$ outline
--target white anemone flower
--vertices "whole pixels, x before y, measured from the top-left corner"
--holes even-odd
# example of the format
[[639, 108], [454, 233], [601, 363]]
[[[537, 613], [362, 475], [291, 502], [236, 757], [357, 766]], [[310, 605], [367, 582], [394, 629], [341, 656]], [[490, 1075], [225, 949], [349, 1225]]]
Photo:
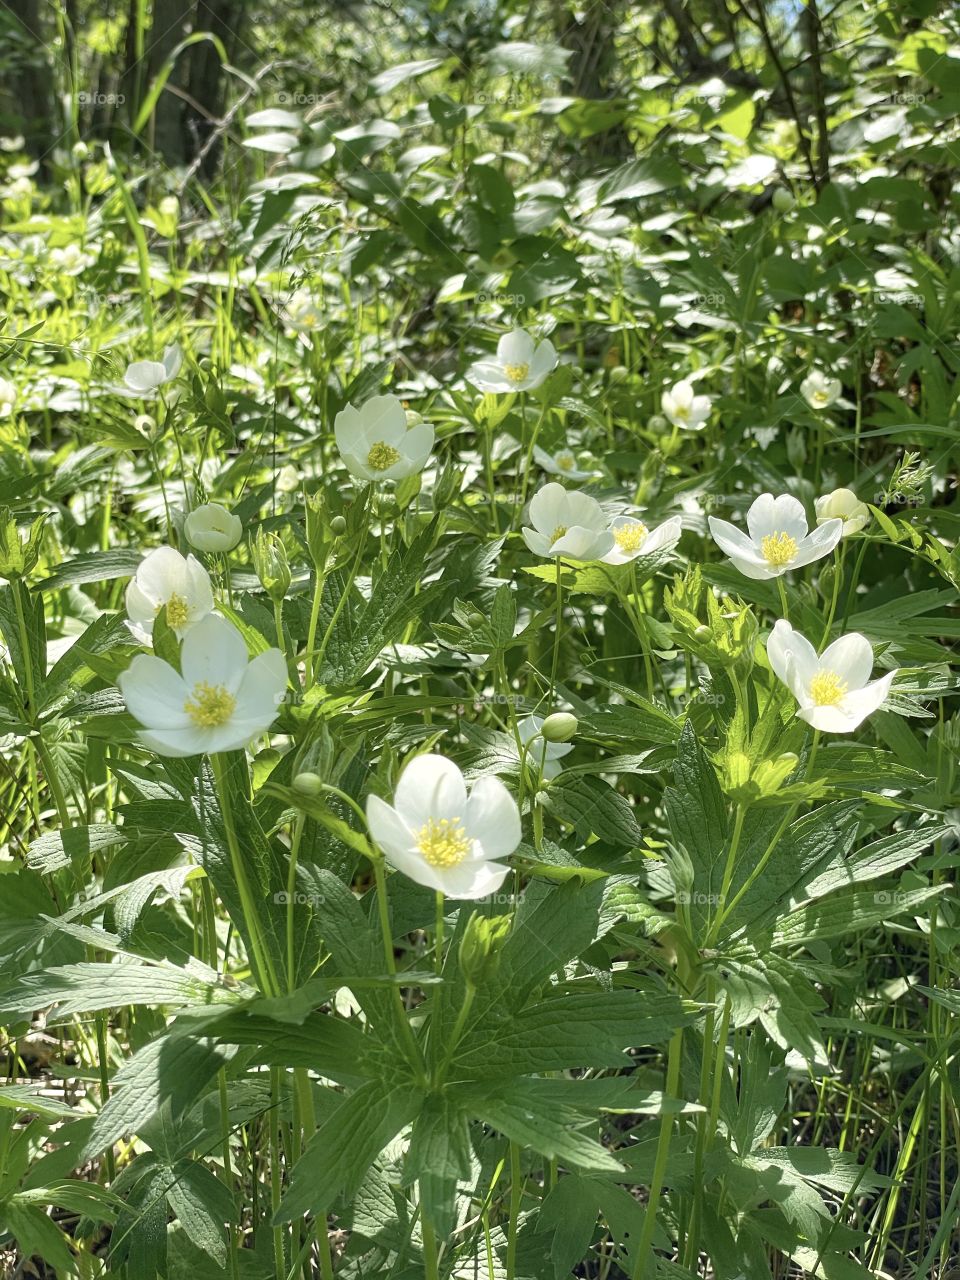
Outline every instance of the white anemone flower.
[[173, 380], [178, 374], [182, 364], [182, 353], [178, 345], [172, 345], [165, 348], [162, 361], [139, 361], [131, 363], [126, 370], [124, 379], [128, 387], [142, 396], [151, 396], [163, 385]]
[[563, 476], [570, 480], [579, 481], [588, 479], [598, 473], [588, 470], [584, 470], [578, 467], [576, 456], [572, 450], [564, 448], [552, 454], [536, 445], [533, 451], [535, 461], [540, 467], [549, 474]]
[[861, 633], [850, 633], [837, 639], [819, 657], [811, 643], [782, 618], [775, 625], [767, 641], [767, 655], [774, 673], [790, 690], [799, 703], [797, 715], [817, 730], [833, 733], [851, 732], [882, 705], [888, 694], [896, 671], [891, 671], [878, 680], [870, 681], [874, 661], [872, 646]]
[[543, 780], [548, 781], [556, 777], [562, 770], [562, 766], [558, 761], [575, 749], [573, 743], [555, 743], [546, 741], [542, 736], [543, 718], [536, 715], [529, 715], [517, 724], [518, 734], [523, 745], [528, 747], [525, 758], [528, 764], [535, 768]]
[[440, 892], [452, 899], [480, 899], [498, 890], [511, 869], [497, 860], [510, 856], [522, 839], [518, 806], [499, 778], [484, 777], [475, 782], [469, 794], [461, 771], [450, 759], [437, 755], [419, 755], [406, 766], [398, 782], [392, 806], [374, 795], [367, 798], [366, 812], [371, 834], [391, 865], [420, 885]]
[[127, 587], [125, 599], [129, 628], [141, 643], [148, 643], [152, 634], [155, 616], [165, 609], [167, 623], [180, 639], [213, 610], [214, 600], [209, 574], [193, 555], [184, 556], [171, 546], [162, 546], [148, 553], [141, 562]]
[[699, 430], [704, 426], [711, 412], [711, 399], [705, 395], [697, 395], [691, 382], [682, 380], [661, 395], [661, 403], [664, 414], [674, 426], [682, 429]]
[[843, 524], [842, 519], [830, 519], [809, 533], [807, 519], [802, 505], [794, 496], [765, 493], [756, 499], [747, 513], [747, 533], [732, 523], [715, 517], [709, 517], [709, 527], [714, 540], [740, 572], [753, 579], [771, 579], [828, 555], [840, 540]]
[[288, 327], [296, 331], [309, 333], [318, 331], [323, 319], [321, 311], [310, 292], [305, 289], [298, 289], [290, 297], [285, 308], [285, 320]]
[[828, 408], [838, 399], [842, 392], [842, 382], [838, 379], [829, 377], [820, 370], [812, 370], [800, 385], [800, 392], [802, 396], [813, 409], [818, 410]]
[[550, 482], [536, 493], [530, 503], [529, 518], [533, 527], [523, 526], [523, 535], [529, 549], [536, 555], [553, 558], [559, 557], [586, 562], [600, 559], [611, 549], [615, 540], [601, 506], [596, 500], [583, 493], [565, 490], [559, 483]]
[[626, 564], [641, 555], [650, 555], [660, 551], [672, 550], [678, 542], [682, 532], [681, 516], [672, 517], [657, 527], [650, 529], [639, 518], [622, 516], [614, 520], [610, 528], [614, 541], [613, 547], [601, 559], [602, 563], [613, 565]]
[[228, 552], [238, 544], [242, 536], [243, 528], [240, 518], [230, 512], [218, 503], [206, 503], [196, 508], [187, 515], [184, 524], [184, 532], [191, 545], [204, 552]]
[[407, 417], [401, 401], [393, 395], [379, 395], [371, 398], [358, 408], [349, 403], [337, 416], [334, 425], [336, 442], [343, 461], [354, 478], [370, 482], [402, 479], [420, 472], [427, 462], [434, 443], [434, 428], [422, 420], [408, 429]]
[[181, 672], [155, 655], [139, 654], [116, 680], [129, 711], [143, 727], [138, 737], [144, 745], [163, 756], [178, 757], [239, 750], [268, 729], [276, 717], [287, 683], [286, 661], [278, 648], [272, 648], [250, 660], [241, 634], [228, 620], [211, 613], [193, 628], [184, 639], [181, 652]]
[[818, 526], [830, 519], [838, 518], [843, 521], [842, 536], [847, 537], [859, 532], [868, 524], [871, 518], [869, 507], [857, 498], [856, 494], [848, 488], [839, 488], [814, 500]]
[[500, 339], [495, 358], [482, 360], [471, 365], [465, 377], [481, 391], [496, 393], [512, 393], [536, 389], [556, 367], [558, 360], [557, 352], [549, 339], [537, 344], [532, 336], [522, 328], [515, 328]]
[[48, 258], [49, 265], [61, 275], [74, 276], [78, 275], [94, 261], [93, 257], [82, 250], [79, 245], [71, 243], [65, 246], [51, 249]]

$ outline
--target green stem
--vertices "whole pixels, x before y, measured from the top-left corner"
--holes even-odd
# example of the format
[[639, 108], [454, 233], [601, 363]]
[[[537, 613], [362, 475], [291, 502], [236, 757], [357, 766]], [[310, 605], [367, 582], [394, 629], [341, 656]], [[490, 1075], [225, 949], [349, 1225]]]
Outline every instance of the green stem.
[[517, 1143], [511, 1141], [509, 1145], [511, 1180], [506, 1265], [506, 1280], [514, 1280], [516, 1269], [516, 1259], [519, 1216], [523, 1190], [520, 1156], [520, 1149]]
[[785, 585], [783, 579], [783, 575], [779, 575], [776, 580], [781, 604], [782, 613], [784, 620], [789, 620], [789, 609]]
[[432, 1225], [423, 1211], [422, 1196], [421, 1191], [421, 1232], [423, 1247], [424, 1266], [425, 1280], [439, 1280], [439, 1263], [436, 1237]]
[[[657, 1215], [657, 1207], [663, 1187], [673, 1126], [673, 1116], [665, 1112], [661, 1117], [660, 1130], [648, 1200], [642, 1231], [631, 1275], [632, 1280], [643, 1280], [651, 1250]], [[667, 1076], [665, 1086], [665, 1094], [669, 1097], [676, 1097], [678, 1092], [682, 1049], [682, 1030], [677, 1030], [671, 1039], [668, 1052]]]

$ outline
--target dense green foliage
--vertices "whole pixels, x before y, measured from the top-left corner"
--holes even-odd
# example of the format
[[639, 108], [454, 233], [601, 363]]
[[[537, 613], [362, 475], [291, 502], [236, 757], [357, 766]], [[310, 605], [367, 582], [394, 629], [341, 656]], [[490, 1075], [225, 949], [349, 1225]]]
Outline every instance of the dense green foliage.
[[[0, 713], [0, 1267], [12, 1276], [510, 1280], [948, 1276], [960, 1258], [956, 694], [960, 257], [954, 177], [960, 140], [960, 21], [949, 5], [735, 1], [653, 5], [374, 4], [293, 9], [132, 3], [131, 10], [18, 3], [0, 16], [7, 76], [0, 100]], [[739, 533], [760, 494], [792, 495], [806, 513]], [[861, 656], [807, 668], [799, 632], [818, 651], [857, 632]]]

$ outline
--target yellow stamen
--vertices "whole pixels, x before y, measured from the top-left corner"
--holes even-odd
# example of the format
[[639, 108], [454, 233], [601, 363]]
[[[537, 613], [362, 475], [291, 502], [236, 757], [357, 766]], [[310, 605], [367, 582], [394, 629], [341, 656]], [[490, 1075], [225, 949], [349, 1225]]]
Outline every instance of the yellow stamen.
[[[171, 628], [178, 628], [184, 626], [190, 618], [190, 608], [185, 599], [176, 593], [173, 593], [166, 603], [166, 621]], [[161, 606], [159, 606], [157, 612], [159, 613]]]
[[559, 470], [567, 472], [573, 470], [575, 463], [573, 455], [568, 452], [563, 452], [556, 455], [554, 461]]
[[551, 546], [565, 536], [568, 531], [568, 527], [564, 526], [557, 526], [552, 533], [550, 539]]
[[764, 558], [772, 567], [783, 567], [791, 563], [795, 557], [798, 549], [796, 540], [788, 534], [783, 531], [767, 535], [761, 539], [761, 552]]
[[456, 866], [464, 860], [470, 851], [472, 842], [467, 835], [459, 817], [448, 819], [431, 819], [420, 829], [417, 839], [417, 848], [426, 861], [434, 867], [445, 868]]
[[236, 700], [223, 685], [212, 686], [205, 682], [200, 682], [194, 686], [190, 698], [184, 703], [184, 709], [195, 725], [201, 728], [215, 728], [224, 725], [230, 718], [236, 706]]
[[515, 364], [509, 363], [504, 366], [504, 371], [508, 380], [514, 383], [519, 383], [525, 380], [529, 372], [529, 363], [523, 363]]
[[646, 539], [649, 531], [641, 521], [634, 524], [625, 524], [613, 529], [613, 535], [617, 546], [624, 552], [628, 553], [639, 550]]
[[848, 685], [834, 672], [825, 670], [817, 673], [810, 682], [809, 693], [814, 702], [818, 706], [837, 706], [847, 691]]
[[371, 469], [379, 472], [384, 471], [397, 463], [400, 459], [400, 455], [397, 449], [391, 445], [381, 441], [373, 444], [368, 453], [367, 462]]

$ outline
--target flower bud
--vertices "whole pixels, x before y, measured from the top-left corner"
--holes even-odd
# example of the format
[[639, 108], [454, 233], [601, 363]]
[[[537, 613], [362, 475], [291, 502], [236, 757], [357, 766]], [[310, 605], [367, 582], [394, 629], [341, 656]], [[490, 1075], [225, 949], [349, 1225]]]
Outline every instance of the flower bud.
[[85, 160], [89, 155], [89, 147], [84, 141], [77, 141], [72, 148], [72, 154], [75, 159], [79, 161]]
[[609, 378], [611, 382], [621, 382], [627, 379], [629, 372], [625, 365], [619, 364], [609, 368]]
[[184, 525], [184, 532], [189, 543], [198, 550], [209, 552], [228, 552], [238, 544], [242, 535], [242, 521], [217, 503], [207, 503], [196, 508], [187, 515]]
[[340, 537], [347, 532], [347, 522], [343, 516], [339, 515], [333, 517], [330, 523], [330, 529], [335, 537]]
[[666, 418], [660, 414], [654, 414], [648, 419], [647, 426], [648, 430], [656, 434], [662, 434], [668, 429], [669, 424]]
[[308, 771], [297, 774], [292, 781], [292, 790], [308, 798], [316, 797], [321, 793], [323, 786], [322, 780], [318, 774]]
[[796, 206], [797, 200], [789, 190], [785, 188], [779, 187], [774, 190], [772, 197], [773, 208], [779, 213], [783, 214], [791, 212]]
[[468, 922], [459, 946], [459, 966], [467, 984], [474, 988], [494, 975], [499, 965], [500, 951], [509, 934], [512, 918], [508, 916], [486, 917], [474, 912]]
[[555, 712], [546, 717], [541, 728], [541, 735], [547, 742], [558, 743], [565, 743], [571, 741], [575, 736], [578, 730], [578, 721], [576, 716], [567, 712]]
[[252, 548], [252, 555], [257, 576], [261, 584], [274, 601], [281, 601], [289, 588], [292, 576], [284, 547], [279, 537], [260, 528]]

